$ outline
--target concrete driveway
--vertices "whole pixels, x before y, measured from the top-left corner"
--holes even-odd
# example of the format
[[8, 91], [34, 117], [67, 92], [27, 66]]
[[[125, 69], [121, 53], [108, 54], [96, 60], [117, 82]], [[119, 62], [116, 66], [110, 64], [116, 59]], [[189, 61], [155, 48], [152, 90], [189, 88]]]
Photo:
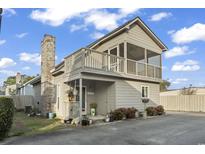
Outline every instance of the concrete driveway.
[[62, 130], [51, 133], [40, 135], [25, 137], [12, 138], [5, 141], [0, 144], [35, 144], [39, 145], [50, 144], [85, 144], [87, 145], [106, 144], [110, 145], [115, 144], [130, 144], [134, 145], [155, 144], [205, 144], [205, 114], [183, 113], [170, 113], [166, 116], [158, 117], [150, 119], [144, 120], [135, 120], [125, 121], [109, 124], [99, 126], [95, 126], [83, 128], [71, 129]]

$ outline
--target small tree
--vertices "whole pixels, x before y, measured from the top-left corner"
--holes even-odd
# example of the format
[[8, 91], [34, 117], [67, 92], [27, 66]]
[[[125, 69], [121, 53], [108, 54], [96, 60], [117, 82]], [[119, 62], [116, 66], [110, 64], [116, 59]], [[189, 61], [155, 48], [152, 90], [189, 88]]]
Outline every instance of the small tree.
[[191, 85], [187, 88], [185, 87], [179, 92], [183, 95], [195, 95], [197, 90], [197, 89], [192, 87], [192, 85]]
[[160, 90], [161, 92], [169, 90], [168, 89], [168, 87], [172, 84], [167, 80], [163, 80], [160, 84]]

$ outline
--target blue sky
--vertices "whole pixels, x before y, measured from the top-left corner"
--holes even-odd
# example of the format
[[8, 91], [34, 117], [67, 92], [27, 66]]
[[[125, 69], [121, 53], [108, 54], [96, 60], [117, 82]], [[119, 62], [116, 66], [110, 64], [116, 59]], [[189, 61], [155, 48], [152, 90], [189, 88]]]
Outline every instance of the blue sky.
[[6, 9], [3, 15], [2, 28], [0, 36], [0, 82], [2, 83], [7, 76], [19, 72], [30, 75], [37, 75], [40, 71], [40, 59], [39, 55], [40, 51], [40, 43], [45, 33], [51, 34], [56, 37], [56, 64], [60, 62], [65, 56], [78, 49], [92, 42], [128, 20], [138, 16], [142, 19], [169, 48], [169, 51], [163, 54], [163, 79], [169, 79], [172, 84], [170, 88], [180, 88], [191, 84], [194, 86], [205, 86], [205, 71], [204, 67], [205, 53], [204, 49], [205, 43], [205, 21], [203, 16], [205, 9], [87, 9], [83, 10], [69, 9]]

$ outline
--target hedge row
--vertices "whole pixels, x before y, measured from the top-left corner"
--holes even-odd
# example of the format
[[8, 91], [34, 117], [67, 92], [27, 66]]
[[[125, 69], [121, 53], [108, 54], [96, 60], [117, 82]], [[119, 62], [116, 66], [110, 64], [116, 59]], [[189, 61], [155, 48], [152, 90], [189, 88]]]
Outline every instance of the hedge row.
[[5, 97], [0, 97], [0, 140], [1, 140], [7, 136], [10, 129], [12, 125], [14, 112], [14, 108], [13, 99]]

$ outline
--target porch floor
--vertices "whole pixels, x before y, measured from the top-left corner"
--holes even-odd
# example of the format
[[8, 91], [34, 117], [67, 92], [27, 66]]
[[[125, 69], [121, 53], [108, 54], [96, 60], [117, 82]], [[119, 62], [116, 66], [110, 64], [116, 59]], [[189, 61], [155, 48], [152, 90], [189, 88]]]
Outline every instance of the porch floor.
[[89, 119], [93, 120], [93, 122], [100, 121], [102, 121], [106, 118], [104, 117], [106, 116], [102, 115], [90, 116], [92, 115], [88, 116]]

